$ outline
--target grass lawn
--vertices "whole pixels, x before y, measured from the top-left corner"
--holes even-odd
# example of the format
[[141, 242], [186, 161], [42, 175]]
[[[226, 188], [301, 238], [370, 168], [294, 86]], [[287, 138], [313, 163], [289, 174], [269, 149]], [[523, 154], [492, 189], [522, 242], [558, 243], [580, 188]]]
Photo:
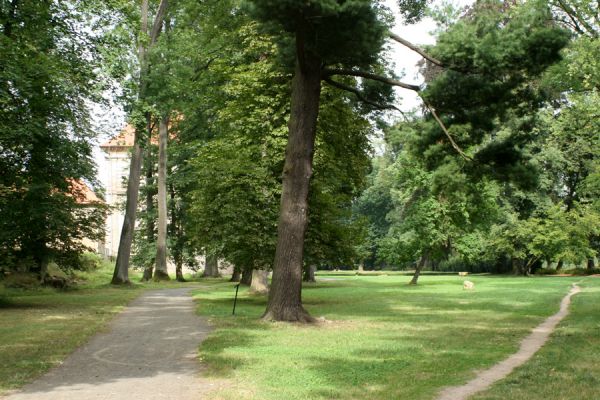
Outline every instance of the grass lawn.
[[[205, 373], [217, 381], [227, 380], [228, 384], [211, 395], [213, 399], [433, 399], [442, 387], [464, 383], [474, 376], [474, 371], [489, 367], [517, 350], [520, 339], [545, 318], [557, 311], [560, 300], [568, 291], [571, 283], [582, 278], [526, 278], [487, 276], [469, 276], [475, 284], [475, 291], [462, 291], [462, 278], [455, 276], [423, 276], [416, 287], [405, 285], [409, 278], [404, 276], [339, 276], [327, 278], [321, 274], [319, 283], [305, 287], [303, 294], [304, 304], [313, 316], [323, 316], [330, 321], [314, 326], [259, 322], [266, 299], [241, 290], [235, 317], [231, 316], [233, 285], [225, 282], [211, 282], [212, 289], [195, 291], [200, 314], [208, 316], [216, 328], [200, 348], [201, 357], [208, 367]], [[598, 333], [600, 317], [596, 311], [600, 305], [600, 279], [588, 278], [583, 282], [584, 291], [575, 297], [572, 315], [538, 357], [480, 399], [563, 399], [556, 393], [581, 393], [572, 386], [585, 386], [586, 393], [600, 393], [600, 340]], [[572, 395], [576, 399], [597, 398]]]
[[[0, 286], [0, 394], [31, 381], [59, 363], [69, 354], [105, 325], [125, 305], [140, 294], [140, 290], [147, 288], [181, 286], [181, 283], [170, 283], [135, 285], [128, 287], [115, 288], [108, 284], [112, 276], [112, 264], [90, 274], [80, 274], [88, 281], [76, 289], [61, 291], [46, 289], [26, 291], [14, 289], [4, 289]], [[132, 273], [131, 278], [133, 282], [139, 281], [139, 275]]]
[[504, 380], [499, 382], [488, 391], [473, 397], [473, 400], [549, 400], [560, 399], [595, 400], [600, 398], [600, 278], [591, 279], [587, 278], [580, 286], [585, 290], [573, 298], [571, 313], [559, 326], [545, 346], [527, 363]]

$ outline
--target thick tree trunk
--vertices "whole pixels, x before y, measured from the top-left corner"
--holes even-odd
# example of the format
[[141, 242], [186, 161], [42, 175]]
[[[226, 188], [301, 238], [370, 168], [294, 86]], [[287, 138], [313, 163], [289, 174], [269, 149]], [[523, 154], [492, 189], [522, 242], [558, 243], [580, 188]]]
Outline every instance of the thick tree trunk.
[[238, 267], [234, 267], [231, 279], [228, 281], [233, 282], [240, 282], [241, 277], [241, 273]]
[[247, 268], [247, 267], [242, 269], [240, 284], [248, 286], [250, 286], [252, 282], [252, 268]]
[[306, 282], [316, 283], [315, 275], [316, 269], [317, 269], [315, 265], [310, 265], [305, 268], [303, 281]]
[[268, 280], [268, 276], [269, 270], [260, 270], [256, 269], [252, 271], [252, 276], [250, 288], [250, 292], [254, 293], [263, 294], [267, 294], [269, 291]]
[[280, 215], [278, 225], [278, 233], [271, 290], [264, 318], [268, 320], [310, 322], [315, 321], [303, 308], [301, 300], [303, 256], [305, 234], [307, 227], [308, 199], [320, 97], [321, 79], [321, 59], [305, 49], [303, 32], [300, 27], [296, 36], [297, 58], [294, 78], [292, 83], [291, 112], [288, 126], [289, 134], [284, 165]]
[[416, 266], [415, 271], [411, 280], [408, 285], [417, 285], [420, 274], [423, 268], [426, 264], [428, 258], [428, 254], [424, 254], [419, 261]]
[[560, 260], [559, 260], [557, 264], [556, 269], [558, 271], [562, 270], [562, 269], [564, 265], [564, 261], [562, 259]]
[[204, 270], [203, 277], [218, 277], [220, 276], [218, 268], [218, 258], [215, 256], [211, 256], [207, 255], [205, 259], [205, 268]]
[[170, 280], [167, 269], [167, 192], [166, 188], [167, 170], [167, 153], [168, 131], [169, 117], [167, 116], [161, 119], [159, 126], [159, 152], [158, 175], [158, 231], [156, 247], [156, 265], [154, 275], [154, 281]]

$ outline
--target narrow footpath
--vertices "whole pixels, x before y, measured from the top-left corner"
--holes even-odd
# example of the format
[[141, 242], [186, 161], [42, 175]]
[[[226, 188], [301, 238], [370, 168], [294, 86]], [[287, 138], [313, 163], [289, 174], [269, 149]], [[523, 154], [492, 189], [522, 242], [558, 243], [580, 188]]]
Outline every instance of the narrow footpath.
[[196, 356], [198, 347], [209, 331], [207, 324], [195, 314], [195, 308], [188, 288], [153, 290], [147, 292], [135, 300], [120, 314], [115, 318], [104, 332], [97, 335], [67, 358], [62, 364], [16, 393], [2, 398], [2, 400], [95, 400], [99, 399], [124, 400], [200, 400], [206, 387], [200, 378], [199, 363]]
[[521, 343], [520, 349], [515, 353], [503, 361], [477, 374], [475, 378], [461, 386], [449, 387], [443, 390], [436, 400], [465, 400], [477, 393], [487, 389], [496, 382], [506, 377], [516, 368], [520, 366], [530, 359], [546, 342], [551, 334], [559, 323], [568, 315], [571, 297], [581, 291], [579, 286], [573, 284], [572, 288], [566, 296], [562, 299], [559, 311], [536, 327]]

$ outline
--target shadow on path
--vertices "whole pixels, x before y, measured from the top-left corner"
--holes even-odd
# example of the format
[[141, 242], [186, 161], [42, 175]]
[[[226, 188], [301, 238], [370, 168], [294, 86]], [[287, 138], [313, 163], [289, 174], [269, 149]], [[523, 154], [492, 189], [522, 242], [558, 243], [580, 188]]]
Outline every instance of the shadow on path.
[[34, 382], [24, 387], [17, 393], [2, 398], [2, 400], [78, 400], [96, 399], [127, 400], [176, 400], [200, 399], [208, 387], [200, 377], [200, 367], [197, 357], [197, 349], [210, 330], [206, 322], [195, 314], [195, 306], [189, 294], [190, 288], [151, 290], [135, 300], [120, 314], [114, 319], [105, 332], [97, 335], [67, 358], [64, 363]]

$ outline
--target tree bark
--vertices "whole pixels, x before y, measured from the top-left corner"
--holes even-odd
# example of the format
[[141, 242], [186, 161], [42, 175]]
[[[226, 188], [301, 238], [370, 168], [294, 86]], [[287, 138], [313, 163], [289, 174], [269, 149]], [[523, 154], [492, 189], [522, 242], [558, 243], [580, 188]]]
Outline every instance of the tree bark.
[[303, 281], [306, 282], [316, 283], [315, 275], [316, 269], [317, 269], [315, 265], [308, 265], [304, 271], [304, 276]]
[[587, 269], [589, 270], [593, 270], [595, 267], [595, 262], [594, 258], [588, 258], [587, 263]]
[[[146, 146], [146, 157], [144, 162], [145, 168], [146, 202], [147, 221], [146, 234], [146, 239], [149, 243], [153, 243], [155, 239], [154, 235], [155, 228], [154, 219], [150, 217], [152, 215], [154, 208], [154, 192], [148, 189], [152, 186], [153, 172], [154, 167], [152, 157], [152, 146]], [[148, 263], [144, 269], [142, 280], [143, 282], [147, 282], [152, 279], [154, 268], [154, 259]], [[148, 137], [151, 137], [152, 123], [151, 115], [147, 112], [146, 117], [146, 128]]]
[[238, 267], [234, 267], [231, 279], [228, 281], [233, 282], [240, 282], [241, 277], [241, 273]]
[[428, 259], [428, 255], [424, 254], [419, 261], [416, 266], [415, 271], [411, 280], [408, 285], [417, 285], [420, 274], [423, 268], [426, 264]]
[[131, 160], [127, 189], [127, 195], [124, 220], [121, 233], [115, 268], [111, 284], [130, 284], [128, 273], [131, 248], [135, 225], [137, 204], [139, 191], [142, 156], [142, 150], [140, 144], [140, 135], [136, 127], [134, 143]]
[[267, 306], [263, 319], [268, 320], [310, 322], [315, 321], [302, 306], [301, 297], [304, 241], [307, 225], [309, 185], [312, 172], [312, 166], [316, 129], [319, 107], [321, 83], [321, 59], [304, 48], [304, 33], [301, 26], [296, 33], [296, 61], [295, 74], [292, 82], [291, 111], [288, 127], [289, 133], [284, 166], [280, 214], [272, 283]]
[[269, 270], [263, 270], [255, 269], [252, 271], [252, 275], [250, 288], [250, 292], [260, 294], [267, 294], [269, 291], [268, 280], [268, 276]]
[[252, 268], [247, 267], [242, 269], [240, 283], [243, 285], [250, 286], [252, 281]]
[[154, 281], [170, 280], [167, 269], [167, 192], [166, 188], [167, 170], [167, 153], [168, 131], [169, 117], [166, 116], [161, 119], [159, 126], [159, 152], [158, 175], [158, 232], [156, 246], [156, 265], [154, 273]]
[[559, 260], [557, 264], [556, 269], [558, 271], [562, 270], [564, 263], [563, 259]]
[[[130, 284], [128, 273], [130, 256], [136, 217], [136, 211], [139, 192], [141, 165], [142, 161], [141, 134], [142, 129], [140, 125], [136, 125], [134, 136], [134, 143], [131, 157], [129, 175], [127, 187], [125, 214], [120, 239], [116, 262], [111, 284]], [[140, 75], [140, 80], [139, 99], [143, 98], [144, 92], [143, 74], [145, 69], [145, 59], [146, 49], [142, 41], [138, 48], [138, 59], [141, 66]], [[141, 29], [142, 35], [148, 34], [148, 0], [142, 0], [141, 7]]]
[[203, 275], [203, 277], [218, 277], [220, 276], [218, 268], [218, 257], [214, 256], [207, 255], [205, 259], [205, 267]]
[[[142, 159], [141, 138], [143, 129], [140, 125], [136, 124], [127, 188], [125, 214], [113, 276], [111, 284], [130, 284], [128, 270], [136, 218], [136, 212], [139, 193], [141, 167]], [[147, 84], [146, 79], [148, 68], [146, 57], [147, 48], [141, 40], [138, 49], [138, 57], [140, 65], [140, 84], [138, 96], [138, 100], [142, 101], [145, 97]], [[161, 0], [155, 21], [153, 27], [148, 48], [151, 48], [157, 39], [167, 6], [167, 0]], [[141, 31], [144, 36], [148, 35], [148, 0], [142, 0], [141, 7]]]

